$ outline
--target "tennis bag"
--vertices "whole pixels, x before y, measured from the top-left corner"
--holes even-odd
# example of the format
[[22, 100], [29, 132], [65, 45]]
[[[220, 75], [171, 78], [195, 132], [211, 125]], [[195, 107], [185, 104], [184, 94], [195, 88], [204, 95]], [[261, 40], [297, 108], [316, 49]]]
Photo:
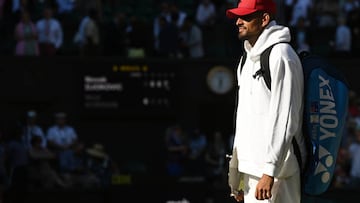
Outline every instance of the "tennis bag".
[[302, 63], [304, 73], [305, 95], [303, 131], [305, 138], [310, 140], [310, 146], [308, 160], [303, 176], [303, 190], [306, 194], [313, 195], [317, 195], [326, 191], [330, 186], [334, 173], [338, 152], [346, 124], [346, 119], [348, 111], [348, 100], [349, 86], [343, 74], [338, 69], [323, 58], [319, 56], [312, 55], [307, 52], [302, 52], [300, 56]]
[[[334, 173], [338, 151], [340, 146], [348, 110], [348, 97], [349, 85], [344, 75], [336, 67], [320, 56], [307, 52], [303, 52], [298, 55], [302, 64], [304, 76], [304, 94], [303, 135], [305, 140], [307, 151], [307, 160], [302, 160], [299, 148], [295, 139], [293, 139], [294, 150], [300, 166], [304, 166], [301, 173], [301, 178], [302, 192], [308, 195], [318, 195], [324, 193], [330, 186]], [[265, 50], [260, 56], [261, 69], [255, 74], [262, 75], [267, 86], [271, 91], [271, 82], [269, 66], [269, 55], [274, 45]], [[246, 57], [244, 54], [242, 62], [241, 69], [245, 61]]]

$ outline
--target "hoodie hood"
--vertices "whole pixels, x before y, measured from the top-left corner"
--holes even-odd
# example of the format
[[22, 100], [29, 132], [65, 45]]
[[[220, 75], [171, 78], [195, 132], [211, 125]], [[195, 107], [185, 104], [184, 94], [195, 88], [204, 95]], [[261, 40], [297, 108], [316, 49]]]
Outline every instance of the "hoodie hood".
[[279, 25], [278, 26], [274, 20], [273, 19], [267, 26], [261, 34], [253, 47], [250, 44], [247, 39], [244, 43], [244, 48], [247, 53], [247, 54], [252, 61], [254, 61], [259, 60], [260, 56], [261, 53], [266, 49], [274, 44], [281, 42], [290, 42], [291, 38], [290, 31], [287, 27]]

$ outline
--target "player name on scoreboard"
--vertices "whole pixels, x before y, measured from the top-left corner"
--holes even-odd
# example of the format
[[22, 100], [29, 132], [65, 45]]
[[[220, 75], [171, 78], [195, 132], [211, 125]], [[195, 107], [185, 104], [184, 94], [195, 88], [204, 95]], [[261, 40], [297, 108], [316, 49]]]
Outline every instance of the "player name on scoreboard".
[[172, 104], [172, 95], [173, 93], [175, 76], [174, 69], [170, 69], [162, 64], [129, 64], [123, 65], [107, 65], [107, 67], [95, 68], [91, 68], [82, 73], [83, 108], [87, 111], [95, 110], [111, 111], [119, 113], [124, 112], [138, 112], [151, 109], [161, 110], [162, 109], [169, 109]]

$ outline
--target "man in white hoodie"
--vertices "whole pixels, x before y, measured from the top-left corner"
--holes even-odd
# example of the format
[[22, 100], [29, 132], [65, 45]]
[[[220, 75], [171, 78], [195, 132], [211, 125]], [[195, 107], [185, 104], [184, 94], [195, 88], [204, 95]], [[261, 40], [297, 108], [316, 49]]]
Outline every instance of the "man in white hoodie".
[[[238, 3], [238, 7], [226, 10], [227, 18], [235, 18], [239, 38], [244, 40], [244, 50], [247, 54], [241, 60], [246, 62], [241, 66], [241, 61], [237, 70], [237, 76], [239, 88], [238, 93], [238, 102], [236, 110], [236, 129], [233, 148], [237, 157], [237, 169], [242, 175], [244, 183], [239, 193], [233, 195], [238, 202], [243, 200], [247, 203], [260, 202], [283, 203], [300, 203], [301, 195], [300, 168], [291, 142], [294, 137], [303, 151], [305, 146], [302, 135], [303, 89], [303, 74], [300, 59], [289, 43], [291, 38], [289, 28], [277, 25], [274, 17], [276, 10], [276, 6], [273, 0], [243, 0]], [[260, 56], [263, 50], [275, 44], [269, 56], [269, 64], [271, 79], [271, 90], [267, 87], [260, 69]]]

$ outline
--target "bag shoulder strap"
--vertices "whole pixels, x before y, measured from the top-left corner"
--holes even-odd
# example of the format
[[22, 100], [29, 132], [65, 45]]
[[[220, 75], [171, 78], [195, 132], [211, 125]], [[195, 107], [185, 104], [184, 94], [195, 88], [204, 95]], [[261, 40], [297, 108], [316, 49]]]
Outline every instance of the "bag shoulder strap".
[[[257, 73], [260, 73], [263, 77], [267, 87], [268, 87], [269, 90], [271, 90], [271, 80], [269, 64], [269, 59], [270, 53], [275, 44], [273, 44], [273, 45], [264, 50], [261, 54], [260, 59], [260, 66], [261, 66], [260, 70], [257, 71]], [[240, 68], [240, 72], [241, 72], [246, 60], [247, 56], [247, 55], [246, 51], [244, 51], [242, 56]]]
[[265, 83], [269, 90], [271, 90], [271, 78], [269, 64], [269, 59], [270, 53], [275, 44], [273, 44], [273, 45], [269, 47], [263, 51], [260, 57], [260, 66], [261, 66], [260, 70], [265, 82]]

